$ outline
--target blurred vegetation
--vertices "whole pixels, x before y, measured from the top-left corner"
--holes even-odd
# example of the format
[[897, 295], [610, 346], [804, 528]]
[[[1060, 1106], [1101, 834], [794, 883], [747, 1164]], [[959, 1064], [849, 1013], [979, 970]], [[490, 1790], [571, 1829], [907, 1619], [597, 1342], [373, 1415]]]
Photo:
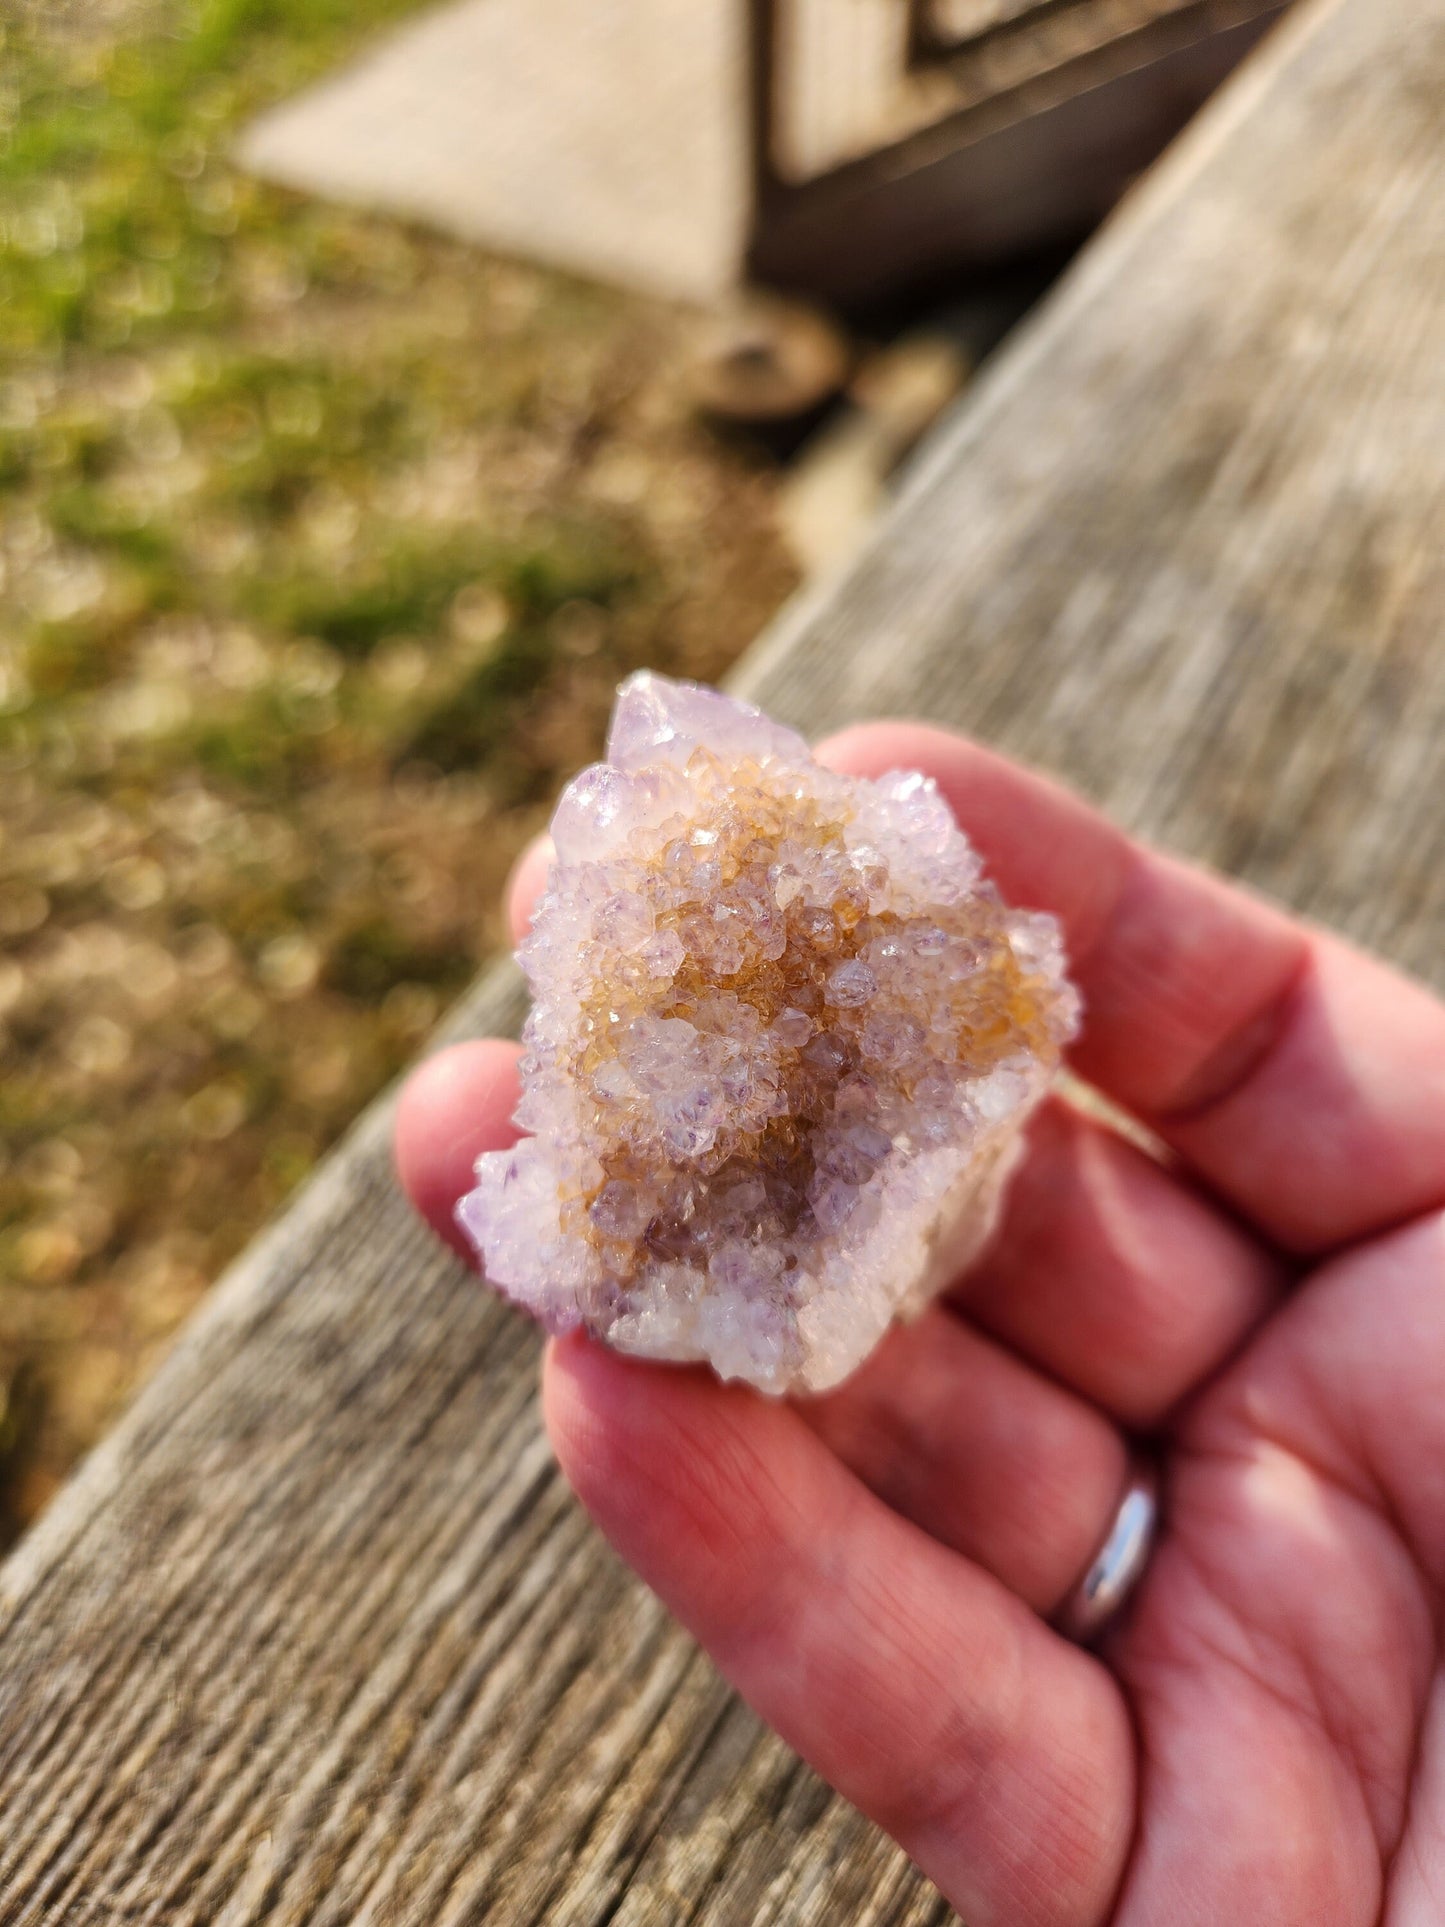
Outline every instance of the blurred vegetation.
[[238, 175], [227, 151], [245, 117], [323, 70], [406, 0], [30, 0], [5, 14], [0, 43], [0, 1539], [21, 1528], [118, 1408], [218, 1268], [276, 1207], [502, 938], [494, 905], [507, 866], [565, 775], [595, 754], [615, 680], [638, 662], [714, 677], [788, 589], [767, 476], [693, 425], [673, 375], [690, 324], [677, 313], [500, 261], [390, 222], [291, 198]]

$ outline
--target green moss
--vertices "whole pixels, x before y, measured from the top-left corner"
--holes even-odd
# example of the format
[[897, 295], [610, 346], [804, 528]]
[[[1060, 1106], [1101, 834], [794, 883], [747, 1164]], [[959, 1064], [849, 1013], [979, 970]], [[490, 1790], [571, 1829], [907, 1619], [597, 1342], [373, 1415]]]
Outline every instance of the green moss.
[[459, 988], [456, 954], [434, 946], [418, 945], [407, 933], [388, 920], [373, 917], [340, 935], [331, 948], [325, 975], [327, 986], [348, 997], [372, 1002], [397, 982], [432, 984], [455, 990]]

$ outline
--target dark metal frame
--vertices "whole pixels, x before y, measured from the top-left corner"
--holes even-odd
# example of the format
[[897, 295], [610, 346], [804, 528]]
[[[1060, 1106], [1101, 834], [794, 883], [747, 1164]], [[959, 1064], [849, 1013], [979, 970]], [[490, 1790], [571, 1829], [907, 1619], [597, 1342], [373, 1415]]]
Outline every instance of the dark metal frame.
[[[867, 285], [860, 263], [872, 253], [883, 279], [902, 270], [905, 250], [895, 241], [889, 196], [903, 177], [918, 178], [957, 163], [973, 176], [972, 238], [949, 242], [951, 260], [996, 258], [1076, 237], [1107, 210], [1132, 174], [1151, 161], [1188, 115], [1292, 0], [1188, 0], [1098, 48], [1073, 56], [1018, 86], [943, 115], [938, 121], [807, 180], [788, 179], [778, 165], [774, 141], [785, 74], [779, 66], [779, 21], [790, 0], [747, 0], [748, 90], [754, 217], [751, 265], [759, 277], [849, 298]], [[946, 65], [1073, 6], [1081, 0], [1036, 0], [1027, 13], [961, 39], [940, 39], [930, 22], [928, 0], [896, 0], [908, 10], [908, 63], [914, 67]], [[1011, 247], [994, 217], [1000, 193], [1035, 209], [1056, 191], [1057, 219], [1034, 218], [1018, 247]], [[1059, 175], [1057, 156], [1076, 155], [1078, 172], [1097, 174], [1097, 192]], [[1032, 125], [1049, 121], [1048, 142], [1033, 137]], [[1148, 76], [1156, 71], [1165, 84], [1151, 93]], [[1060, 76], [1074, 84], [1062, 95]]]
[[924, 67], [947, 61], [961, 53], [979, 50], [995, 40], [1025, 29], [1039, 19], [1077, 4], [1077, 0], [1034, 0], [1027, 10], [1010, 19], [962, 36], [943, 35], [937, 30], [933, 0], [906, 0], [908, 14], [907, 57], [910, 68]]

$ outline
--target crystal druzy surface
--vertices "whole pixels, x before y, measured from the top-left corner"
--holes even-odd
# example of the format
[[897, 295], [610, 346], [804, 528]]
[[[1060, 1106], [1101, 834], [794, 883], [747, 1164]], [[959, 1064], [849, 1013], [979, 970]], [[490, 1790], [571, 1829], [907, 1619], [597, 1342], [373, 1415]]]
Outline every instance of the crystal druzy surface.
[[860, 1365], [894, 1318], [920, 1309], [986, 1238], [1019, 1128], [1051, 1080], [1077, 1017], [1054, 920], [1005, 907], [931, 781], [911, 772], [858, 780], [820, 768], [799, 736], [721, 693], [641, 673], [621, 688], [604, 763], [583, 772], [563, 794], [552, 825], [557, 859], [520, 958], [535, 998], [526, 1029], [518, 1123], [528, 1134], [512, 1150], [484, 1155], [457, 1216], [481, 1253], [488, 1279], [556, 1332], [581, 1325], [630, 1354], [707, 1362], [768, 1392], [828, 1389]]

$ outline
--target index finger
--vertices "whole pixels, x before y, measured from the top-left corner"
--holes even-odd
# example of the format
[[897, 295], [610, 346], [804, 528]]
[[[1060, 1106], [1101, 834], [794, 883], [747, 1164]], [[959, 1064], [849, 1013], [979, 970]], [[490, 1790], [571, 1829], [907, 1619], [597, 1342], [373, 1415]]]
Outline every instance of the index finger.
[[1276, 1243], [1301, 1253], [1321, 1251], [1417, 1215], [1445, 1201], [1445, 1008], [1426, 990], [1330, 934], [1306, 926], [1241, 888], [1139, 843], [1063, 787], [967, 740], [922, 725], [873, 723], [834, 736], [818, 752], [831, 766], [865, 776], [914, 767], [932, 776], [1007, 899], [1058, 916], [1085, 1011], [1083, 1033], [1072, 1059], [1079, 1072], [1151, 1126], [1203, 1180]]

